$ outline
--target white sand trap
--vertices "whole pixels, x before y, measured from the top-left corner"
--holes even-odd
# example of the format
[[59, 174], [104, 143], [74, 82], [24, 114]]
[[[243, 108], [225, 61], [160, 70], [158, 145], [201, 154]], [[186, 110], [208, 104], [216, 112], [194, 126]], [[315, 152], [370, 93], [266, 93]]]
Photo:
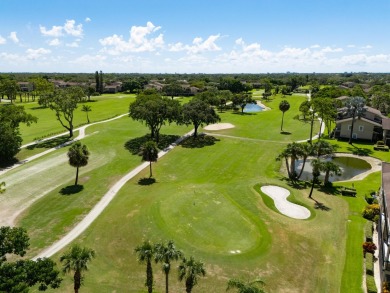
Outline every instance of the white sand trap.
[[218, 130], [234, 128], [235, 126], [233, 124], [229, 123], [219, 123], [215, 124], [207, 125], [207, 126], [203, 128], [206, 130]]
[[309, 218], [311, 214], [309, 210], [302, 206], [287, 201], [287, 197], [291, 194], [288, 190], [284, 188], [276, 186], [269, 185], [267, 186], [262, 186], [261, 191], [274, 200], [275, 206], [281, 213], [289, 217], [297, 219], [305, 219]]

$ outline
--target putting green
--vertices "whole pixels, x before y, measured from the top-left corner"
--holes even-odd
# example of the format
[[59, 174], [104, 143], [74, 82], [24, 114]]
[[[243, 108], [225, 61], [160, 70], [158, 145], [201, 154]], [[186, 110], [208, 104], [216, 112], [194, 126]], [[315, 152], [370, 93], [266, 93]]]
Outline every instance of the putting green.
[[184, 241], [186, 245], [198, 250], [208, 253], [223, 255], [242, 254], [254, 249], [260, 245], [263, 232], [256, 223], [251, 220], [241, 209], [230, 201], [222, 194], [217, 192], [212, 192], [213, 188], [198, 186], [195, 188], [188, 187], [181, 190], [173, 196], [166, 198], [162, 201], [156, 203], [154, 209], [158, 210], [155, 214], [160, 219], [156, 219], [162, 229], [173, 228], [167, 232]]

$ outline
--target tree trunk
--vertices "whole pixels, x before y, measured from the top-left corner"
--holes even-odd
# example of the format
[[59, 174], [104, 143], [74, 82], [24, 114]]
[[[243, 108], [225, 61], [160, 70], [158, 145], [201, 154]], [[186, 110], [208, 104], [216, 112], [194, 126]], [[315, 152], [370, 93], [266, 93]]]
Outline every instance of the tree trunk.
[[152, 266], [150, 261], [148, 261], [147, 264], [147, 268], [146, 272], [147, 276], [146, 285], [148, 289], [148, 293], [152, 293], [153, 291], [153, 277]]
[[280, 131], [283, 131], [283, 127], [284, 117], [284, 111], [282, 115], [282, 120], [281, 127]]
[[324, 186], [328, 184], [329, 183], [329, 179], [330, 171], [326, 171], [324, 178]]
[[194, 125], [194, 136], [193, 134], [194, 138], [197, 138], [197, 131], [199, 126], [198, 125]]
[[166, 293], [168, 293], [169, 292], [168, 287], [168, 273], [165, 273], [166, 285]]
[[79, 171], [79, 167], [76, 168], [76, 173], [75, 186], [79, 185], [78, 184], [78, 179]]
[[349, 144], [352, 144], [352, 139], [354, 124], [355, 120], [355, 116], [353, 113], [352, 119], [351, 132], [350, 130]]
[[78, 293], [81, 286], [81, 273], [78, 271], [76, 271], [74, 275], [74, 292], [77, 293]]
[[88, 112], [87, 113], [87, 122], [89, 125], [90, 122]]
[[297, 178], [299, 180], [303, 172], [307, 158], [308, 157], [304, 157], [303, 160], [303, 162], [302, 167], [299, 174]]
[[315, 183], [314, 177], [312, 180], [312, 184], [309, 196], [310, 199], [312, 199], [312, 195]]
[[69, 137], [73, 137], [73, 127], [70, 127], [69, 130]]
[[289, 178], [291, 178], [290, 168], [289, 165], [288, 161], [288, 157], [285, 157], [286, 168], [288, 173]]
[[149, 178], [151, 178], [153, 176], [152, 173], [152, 161], [150, 161], [149, 170], [150, 168], [150, 174]]

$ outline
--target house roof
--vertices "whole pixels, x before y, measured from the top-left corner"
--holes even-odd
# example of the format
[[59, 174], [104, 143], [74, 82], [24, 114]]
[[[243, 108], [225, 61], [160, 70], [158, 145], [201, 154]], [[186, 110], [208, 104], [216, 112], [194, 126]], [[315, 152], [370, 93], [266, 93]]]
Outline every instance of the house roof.
[[[369, 123], [379, 127], [382, 127], [382, 124], [375, 122], [371, 120], [367, 119], [363, 117], [360, 117], [362, 118], [358, 118], [361, 120]], [[336, 121], [337, 124], [344, 123], [342, 122], [347, 122], [352, 120], [352, 117], [348, 117], [350, 118], [341, 119]]]

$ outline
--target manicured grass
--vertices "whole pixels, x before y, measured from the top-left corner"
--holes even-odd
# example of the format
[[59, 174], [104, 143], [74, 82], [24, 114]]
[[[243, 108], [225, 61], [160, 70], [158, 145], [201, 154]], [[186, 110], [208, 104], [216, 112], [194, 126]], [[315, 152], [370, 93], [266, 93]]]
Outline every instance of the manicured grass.
[[[225, 292], [228, 279], [234, 277], [250, 280], [260, 278], [265, 281], [267, 292], [361, 292], [362, 277], [363, 273], [361, 247], [365, 221], [361, 216], [365, 191], [377, 188], [379, 174], [374, 174], [364, 181], [354, 182], [358, 192], [358, 198], [345, 198], [315, 190], [314, 197], [323, 209], [314, 209], [314, 201], [308, 199], [309, 187], [293, 188], [279, 172], [281, 163], [274, 160], [289, 141], [307, 139], [309, 135], [310, 125], [291, 118], [297, 115], [299, 104], [306, 98], [302, 96], [286, 97], [292, 107], [285, 114], [285, 130], [291, 131], [290, 135], [280, 134], [281, 111], [277, 108], [283, 97], [277, 97], [268, 104], [273, 110], [250, 115], [243, 115], [226, 112], [221, 114], [222, 121], [235, 124], [236, 128], [217, 132], [251, 140], [216, 136], [215, 144], [198, 148], [178, 147], [152, 166], [157, 182], [150, 185], [139, 185], [137, 181], [149, 175], [147, 169], [125, 185], [103, 213], [77, 241], [96, 250], [97, 258], [92, 261], [82, 292], [146, 292], [144, 285], [145, 267], [137, 263], [134, 248], [145, 239], [156, 241], [172, 239], [187, 256], [192, 255], [206, 263], [207, 277], [200, 281], [194, 292]], [[146, 134], [147, 129], [139, 123], [125, 117], [116, 121], [91, 127], [87, 132], [90, 136], [83, 140], [90, 148], [95, 160], [100, 159], [105, 163], [83, 172], [80, 179], [84, 187], [79, 193], [65, 196], [58, 193], [61, 188], [72, 184], [72, 179], [59, 180], [61, 185], [36, 202], [20, 219], [20, 223], [30, 231], [33, 252], [62, 235], [84, 214], [88, 211], [113, 183], [132, 167], [139, 163], [140, 158], [129, 154], [123, 147], [127, 140]], [[273, 184], [287, 188], [292, 192], [291, 200], [307, 207], [314, 213], [309, 220], [295, 220], [275, 212], [256, 190], [257, 184]], [[176, 270], [173, 267], [170, 279], [171, 292], [182, 292], [185, 284], [178, 284]], [[156, 281], [155, 292], [163, 292], [164, 284], [160, 266], [154, 265]], [[174, 134], [187, 132], [188, 128], [171, 125], [163, 128], [161, 133]], [[72, 291], [71, 277], [67, 276], [60, 292]], [[69, 174], [74, 174], [74, 169], [69, 167]]]
[[[35, 103], [21, 103], [18, 105], [23, 105], [28, 113], [38, 117], [38, 123], [33, 124], [29, 127], [23, 124], [19, 125], [23, 139], [23, 144], [30, 142], [43, 137], [47, 137], [51, 135], [66, 132], [66, 129], [61, 126], [60, 122], [56, 120], [55, 112], [47, 108], [41, 108], [36, 101]], [[134, 100], [134, 95], [115, 94], [113, 95], [104, 95], [97, 97], [92, 97], [93, 102], [86, 102], [85, 104], [91, 106], [91, 112], [89, 112], [90, 121], [93, 122], [111, 118], [128, 112], [130, 102]], [[76, 127], [86, 123], [87, 122], [85, 113], [81, 111], [83, 103], [82, 102], [75, 111], [74, 118], [74, 126]]]
[[[280, 94], [272, 97], [269, 102], [262, 102], [273, 110], [254, 113], [246, 113], [242, 114], [239, 112], [226, 111], [222, 113], [218, 112], [222, 120], [221, 122], [228, 122], [234, 124], [235, 128], [217, 131], [218, 134], [238, 136], [248, 138], [275, 141], [279, 141], [284, 143], [288, 143], [294, 141], [308, 139], [310, 136], [310, 123], [295, 119], [293, 118], [299, 113], [299, 105], [306, 100], [306, 97], [297, 95], [289, 96], [283, 98]], [[290, 103], [290, 110], [285, 112], [284, 119], [283, 133], [280, 132], [282, 113], [279, 109], [279, 103], [285, 99]], [[313, 137], [319, 129], [319, 123], [316, 121], [313, 128]], [[212, 131], [208, 131], [207, 132], [212, 133]]]

